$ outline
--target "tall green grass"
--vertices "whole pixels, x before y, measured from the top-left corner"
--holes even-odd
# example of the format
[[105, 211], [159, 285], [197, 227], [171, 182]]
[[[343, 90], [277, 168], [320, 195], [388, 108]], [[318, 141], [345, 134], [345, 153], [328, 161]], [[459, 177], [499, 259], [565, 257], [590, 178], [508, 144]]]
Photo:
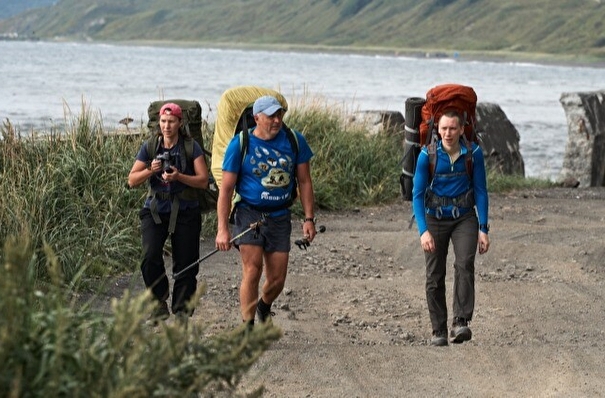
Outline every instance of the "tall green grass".
[[[8, 121], [4, 122], [0, 144], [0, 177], [3, 182], [0, 189], [0, 243], [10, 236], [30, 235], [37, 259], [42, 265], [45, 261], [44, 244], [52, 248], [67, 280], [79, 273], [96, 276], [135, 270], [139, 263], [140, 252], [139, 223], [137, 214], [146, 194], [146, 188], [128, 189], [126, 183], [127, 176], [139, 148], [147, 134], [109, 134], [103, 129], [102, 119], [83, 103], [79, 114], [66, 116], [65, 130], [21, 136]], [[398, 179], [401, 138], [384, 135], [372, 137], [361, 126], [347, 127], [344, 123], [343, 109], [326, 105], [317, 100], [288, 113], [288, 124], [305, 134], [315, 154], [312, 167], [317, 207], [330, 210], [385, 203], [398, 197]], [[211, 215], [204, 218], [204, 234], [211, 237], [214, 233], [215, 217]], [[206, 133], [206, 147], [211, 148], [211, 127]], [[38, 267], [40, 276], [44, 276], [45, 267]]]
[[[244, 327], [207, 337], [203, 325], [163, 324], [154, 328], [145, 322], [152, 308], [152, 299], [149, 293], [135, 294], [127, 290], [121, 299], [112, 301], [110, 313], [98, 313], [88, 304], [72, 299], [73, 290], [65, 287], [59, 260], [47, 245], [43, 249], [47, 260], [48, 282], [40, 284], [36, 277], [36, 261], [27, 236], [8, 239], [4, 245], [0, 284], [0, 390], [5, 397], [140, 397], [245, 396], [238, 389], [242, 377], [269, 346], [281, 336], [281, 332], [270, 324], [259, 326], [248, 332]], [[249, 388], [246, 396], [259, 396], [263, 390], [262, 385]]]
[[[33, 134], [23, 137], [8, 122], [4, 123], [0, 145], [0, 178], [3, 182], [0, 188], [0, 240], [4, 241], [10, 236], [30, 235], [39, 261], [44, 263], [45, 253], [41, 250], [44, 245], [51, 246], [66, 277], [70, 279], [83, 268], [88, 273], [100, 275], [128, 270], [132, 270], [137, 261], [140, 245], [134, 228], [137, 224], [135, 209], [141, 201], [142, 192], [127, 190], [126, 177], [134, 157], [134, 149], [140, 139], [127, 136], [110, 136], [104, 133], [101, 119], [83, 104], [81, 113], [68, 119], [64, 131], [41, 135]], [[44, 267], [39, 267], [40, 273], [44, 274]]]
[[328, 210], [340, 210], [359, 206], [376, 205], [392, 202], [400, 195], [398, 179], [400, 172], [399, 164], [402, 154], [402, 137], [396, 134], [371, 134], [368, 127], [362, 123], [346, 123], [347, 117], [346, 108], [330, 105], [319, 99], [312, 99], [287, 112], [287, 121], [288, 125], [302, 132], [314, 152], [314, 157], [311, 162], [313, 181], [317, 207]]

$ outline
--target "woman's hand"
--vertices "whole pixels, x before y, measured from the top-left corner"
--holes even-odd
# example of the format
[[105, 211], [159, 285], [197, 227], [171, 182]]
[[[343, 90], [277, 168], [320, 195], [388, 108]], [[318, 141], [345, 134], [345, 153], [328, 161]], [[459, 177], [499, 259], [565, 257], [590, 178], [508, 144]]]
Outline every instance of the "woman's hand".
[[488, 234], [485, 233], [481, 231], [479, 231], [478, 242], [479, 254], [484, 254], [489, 250], [490, 242]]
[[422, 248], [425, 253], [431, 253], [435, 252], [436, 248], [434, 239], [429, 231], [427, 230], [421, 235], [420, 239]]
[[178, 181], [178, 176], [179, 178], [180, 173], [176, 167], [174, 166], [169, 166], [171, 171], [165, 170], [162, 174], [162, 179], [167, 182], [171, 182]]

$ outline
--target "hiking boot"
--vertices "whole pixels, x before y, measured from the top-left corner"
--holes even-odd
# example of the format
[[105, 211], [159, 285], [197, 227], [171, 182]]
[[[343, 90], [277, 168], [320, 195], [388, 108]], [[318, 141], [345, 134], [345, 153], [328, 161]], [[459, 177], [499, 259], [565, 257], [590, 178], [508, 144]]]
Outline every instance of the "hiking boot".
[[261, 310], [260, 305], [260, 299], [257, 304], [256, 315], [258, 318], [260, 323], [264, 323], [269, 319], [271, 319], [274, 315], [275, 317], [275, 313], [269, 309], [269, 310], [265, 312], [266, 311]]
[[155, 325], [160, 321], [164, 321], [168, 319], [170, 316], [170, 312], [167, 303], [164, 301], [160, 301], [162, 302], [158, 302], [155, 308], [152, 312], [150, 317], [150, 321]]
[[452, 339], [452, 343], [458, 344], [467, 341], [471, 340], [472, 336], [472, 332], [468, 325], [468, 321], [463, 318], [455, 318], [450, 334], [450, 336]]
[[189, 316], [188, 312], [184, 311], [178, 311], [175, 315], [176, 322], [180, 325], [185, 328], [187, 328], [189, 319], [190, 316]]
[[447, 346], [448, 344], [447, 334], [447, 330], [442, 330], [444, 331], [435, 331], [433, 332], [430, 344], [432, 346]]

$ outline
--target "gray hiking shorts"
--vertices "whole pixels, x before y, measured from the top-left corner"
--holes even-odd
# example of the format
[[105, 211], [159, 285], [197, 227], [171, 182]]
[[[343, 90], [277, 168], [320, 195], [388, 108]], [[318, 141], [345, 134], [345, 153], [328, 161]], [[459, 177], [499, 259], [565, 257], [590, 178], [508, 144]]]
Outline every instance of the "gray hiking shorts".
[[[292, 228], [291, 219], [291, 214], [289, 211], [285, 214], [274, 217], [265, 216], [265, 222], [258, 228], [245, 234], [234, 242], [235, 246], [244, 245], [252, 245], [261, 246], [265, 252], [288, 252], [292, 249], [290, 240]], [[234, 235], [237, 235], [250, 228], [250, 225], [259, 221], [263, 218], [263, 213], [250, 208], [242, 206], [238, 206], [235, 210], [234, 219]]]

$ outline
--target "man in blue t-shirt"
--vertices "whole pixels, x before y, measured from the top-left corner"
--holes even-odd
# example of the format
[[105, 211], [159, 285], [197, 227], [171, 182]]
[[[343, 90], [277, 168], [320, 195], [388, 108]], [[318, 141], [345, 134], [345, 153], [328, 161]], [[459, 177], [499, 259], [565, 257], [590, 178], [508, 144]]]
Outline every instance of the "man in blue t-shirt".
[[[235, 191], [239, 197], [233, 208], [234, 236], [239, 235], [261, 220], [254, 232], [244, 234], [233, 242], [238, 247], [242, 262], [242, 280], [240, 290], [240, 305], [242, 320], [250, 326], [254, 325], [255, 313], [261, 323], [272, 317], [271, 305], [281, 292], [285, 283], [289, 258], [291, 230], [291, 214], [289, 208], [293, 202], [297, 186], [305, 217], [302, 227], [303, 237], [311, 242], [316, 234], [314, 212], [314, 195], [309, 162], [313, 154], [302, 134], [295, 131], [288, 132], [282, 123], [285, 111], [280, 102], [272, 96], [264, 96], [257, 99], [253, 106], [253, 115], [257, 126], [247, 131], [243, 131], [239, 134], [248, 134], [247, 147], [243, 148], [238, 134], [232, 139], [226, 150], [222, 168], [222, 180], [217, 207], [218, 229], [216, 239], [216, 248], [225, 252], [232, 247], [232, 236], [228, 226], [232, 207], [232, 199]], [[264, 264], [265, 281], [259, 298], [259, 286]], [[287, 136], [294, 133], [298, 148], [293, 148], [292, 140]]]

